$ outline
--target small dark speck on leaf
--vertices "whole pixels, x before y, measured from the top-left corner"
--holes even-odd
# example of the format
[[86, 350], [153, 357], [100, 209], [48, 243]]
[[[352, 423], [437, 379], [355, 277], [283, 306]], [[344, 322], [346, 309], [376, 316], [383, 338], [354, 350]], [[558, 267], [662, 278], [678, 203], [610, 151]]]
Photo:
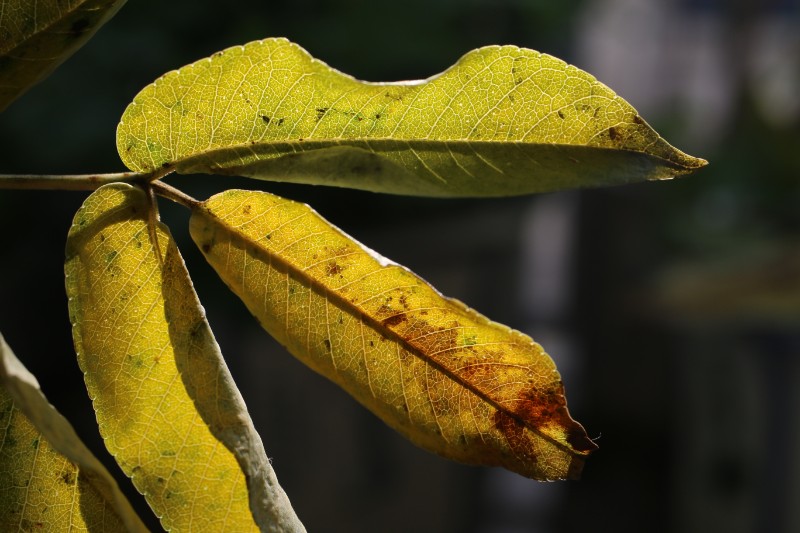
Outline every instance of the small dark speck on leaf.
[[262, 120], [265, 124], [269, 124], [271, 120], [272, 119], [268, 116], [264, 115], [260, 115], [260, 116]]
[[329, 108], [317, 108], [316, 111], [317, 115], [315, 120], [320, 121], [325, 115], [328, 112]]
[[89, 28], [91, 24], [88, 19], [80, 19], [72, 23], [70, 28], [70, 32], [75, 35], [79, 35], [85, 32]]
[[208, 243], [204, 243], [201, 248], [204, 253], [209, 253], [211, 249], [211, 247]]
[[558, 115], [560, 119], [565, 119], [565, 113], [564, 115], [563, 111], [558, 111]]
[[619, 136], [617, 129], [618, 128], [612, 127], [610, 127], [608, 131], [609, 137], [612, 140], [616, 140]]

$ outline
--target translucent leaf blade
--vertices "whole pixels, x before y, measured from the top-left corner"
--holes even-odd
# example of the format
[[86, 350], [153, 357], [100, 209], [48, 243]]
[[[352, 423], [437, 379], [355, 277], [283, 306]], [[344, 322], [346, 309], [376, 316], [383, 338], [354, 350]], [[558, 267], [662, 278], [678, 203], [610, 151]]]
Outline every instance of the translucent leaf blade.
[[178, 251], [165, 225], [156, 227], [164, 264], [160, 264], [148, 234], [146, 197], [141, 190], [121, 183], [98, 188], [77, 212], [67, 242], [66, 281], [75, 346], [106, 446], [161, 520], [166, 530], [228, 531], [303, 531], [276, 479], [239, 394], [222, 359]]
[[535, 479], [558, 479], [578, 477], [585, 458], [596, 446], [568, 413], [559, 375], [550, 357], [527, 336], [489, 320], [455, 300], [445, 298], [413, 273], [374, 254], [326, 222], [307, 206], [264, 193], [245, 191], [229, 191], [215, 196], [194, 209], [190, 225], [191, 235], [215, 270], [269, 332], [305, 364], [335, 382], [391, 426], [422, 447], [449, 458], [472, 464], [498, 465]]
[[0, 111], [4, 110], [11, 102], [49, 74], [93, 36], [95, 32], [119, 10], [126, 0], [72, 0], [67, 2], [55, 0], [4, 0], [0, 12]]
[[117, 131], [117, 149], [128, 168], [141, 172], [169, 166], [180, 172], [233, 174], [265, 179], [358, 188], [379, 192], [428, 196], [500, 196], [673, 177], [690, 172], [706, 164], [670, 146], [622, 99], [590, 75], [551, 56], [512, 46], [493, 46], [471, 51], [444, 73], [419, 83], [361, 83], [312, 58], [304, 49], [284, 39], [267, 39], [227, 50], [167, 74], [140, 92], [124, 113]]
[[49, 403], [41, 391], [38, 383], [17, 358], [0, 334], [0, 459], [0, 531], [22, 531], [43, 530], [52, 531], [143, 532], [147, 531], [110, 474], [81, 441], [70, 424]]

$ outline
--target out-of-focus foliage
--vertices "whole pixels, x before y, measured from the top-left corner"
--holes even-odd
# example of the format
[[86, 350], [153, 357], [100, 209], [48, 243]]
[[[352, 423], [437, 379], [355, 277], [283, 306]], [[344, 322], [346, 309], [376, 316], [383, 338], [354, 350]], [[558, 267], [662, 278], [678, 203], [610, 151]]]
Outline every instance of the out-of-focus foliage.
[[0, 10], [0, 84], [0, 111], [4, 110], [9, 104], [37, 82], [44, 78], [85, 43], [108, 20], [122, 7], [126, 0], [3, 0]]

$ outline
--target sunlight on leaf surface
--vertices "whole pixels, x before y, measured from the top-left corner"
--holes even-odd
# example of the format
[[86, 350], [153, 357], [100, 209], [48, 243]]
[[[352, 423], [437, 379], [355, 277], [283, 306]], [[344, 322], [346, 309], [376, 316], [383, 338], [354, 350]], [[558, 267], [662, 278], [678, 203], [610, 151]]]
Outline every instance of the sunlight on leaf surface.
[[489, 320], [455, 300], [444, 297], [413, 273], [376, 255], [329, 224], [307, 206], [266, 193], [228, 190], [195, 207], [190, 226], [192, 236], [212, 266], [267, 330], [305, 364], [340, 385], [356, 399], [418, 445], [452, 459], [472, 464], [499, 465], [534, 479], [576, 478], [580, 473], [585, 456], [597, 447], [568, 413], [560, 377], [551, 358], [527, 336]]
[[143, 532], [147, 531], [109, 473], [85, 446], [67, 420], [57, 412], [41, 392], [37, 380], [20, 362], [0, 334], [0, 531], [44, 531]]
[[48, 75], [93, 36], [95, 32], [119, 10], [127, 0], [3, 0], [0, 9], [0, 111], [4, 110], [9, 104], [33, 85]]
[[651, 129], [630, 105], [590, 75], [551, 56], [512, 46], [492, 46], [469, 52], [447, 71], [424, 82], [375, 84], [358, 81], [331, 68], [288, 40], [275, 38], [231, 48], [167, 74], [140, 92], [124, 113], [117, 131], [117, 149], [128, 168], [143, 172], [170, 166], [181, 173], [201, 172], [239, 175], [274, 180], [350, 187], [380, 192], [428, 196], [501, 196], [674, 177], [705, 165], [705, 161], [688, 156], [669, 145]]
[[248, 531], [258, 529], [257, 524], [265, 531], [303, 531], [277, 481], [240, 397], [219, 352], [178, 251], [165, 225], [158, 224], [157, 233], [165, 264], [160, 265], [148, 234], [146, 197], [141, 189], [118, 183], [97, 189], [76, 213], [67, 243], [66, 281], [76, 349], [106, 446], [169, 530], [204, 531]]

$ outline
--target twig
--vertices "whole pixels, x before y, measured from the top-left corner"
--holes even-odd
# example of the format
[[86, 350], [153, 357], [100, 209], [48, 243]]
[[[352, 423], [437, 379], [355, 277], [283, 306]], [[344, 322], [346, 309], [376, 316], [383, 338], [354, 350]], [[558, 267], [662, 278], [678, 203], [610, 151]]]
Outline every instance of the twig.
[[117, 182], [128, 182], [145, 181], [150, 179], [151, 173], [123, 172], [119, 173], [88, 174], [72, 175], [0, 175], [0, 189], [50, 190], [74, 190], [89, 191], [94, 190], [105, 184]]
[[161, 181], [154, 181], [150, 183], [150, 186], [155, 193], [161, 196], [190, 209], [194, 209], [200, 207], [202, 203], [179, 190]]

